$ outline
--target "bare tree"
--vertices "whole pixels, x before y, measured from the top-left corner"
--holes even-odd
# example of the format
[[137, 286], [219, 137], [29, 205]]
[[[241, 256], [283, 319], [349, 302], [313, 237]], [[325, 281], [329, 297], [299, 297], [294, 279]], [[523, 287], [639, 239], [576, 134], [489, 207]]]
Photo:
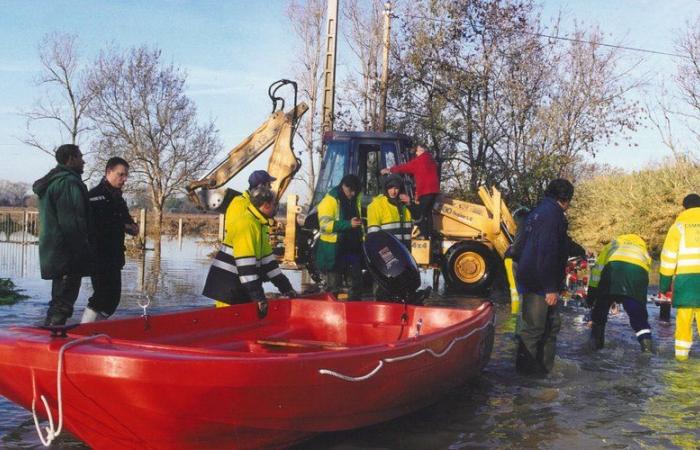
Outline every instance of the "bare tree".
[[91, 72], [89, 85], [94, 98], [88, 112], [101, 133], [97, 144], [99, 158], [104, 159], [114, 155], [122, 155], [131, 164], [131, 171], [136, 181], [145, 185], [150, 194], [155, 216], [155, 232], [160, 240], [163, 209], [166, 200], [177, 192], [183, 190], [187, 181], [197, 178], [208, 166], [221, 147], [214, 124], [210, 123], [201, 126], [197, 123], [196, 108], [192, 101], [185, 95], [185, 75], [177, 66], [163, 64], [160, 51], [142, 47], [123, 52], [112, 50], [101, 53]]
[[[86, 87], [85, 70], [81, 68], [76, 35], [53, 33], [44, 36], [39, 46], [39, 53], [42, 71], [37, 80], [37, 85], [44, 88], [44, 92], [31, 109], [23, 114], [26, 119], [26, 135], [21, 141], [52, 156], [56, 147], [63, 143], [79, 144], [79, 136], [90, 129], [85, 118], [85, 113], [92, 99], [92, 94]], [[36, 122], [52, 122], [56, 127], [58, 132], [52, 136], [50, 142], [43, 142], [33, 129]]]
[[395, 122], [399, 129], [427, 140], [442, 158], [447, 189], [467, 198], [474, 194], [480, 185], [499, 185], [509, 198], [528, 204], [535, 203], [549, 179], [559, 176], [575, 177], [579, 168], [604, 145], [612, 142], [639, 125], [640, 107], [626, 96], [637, 85], [620, 65], [617, 50], [599, 46], [600, 34], [595, 30], [574, 32], [569, 41], [549, 39], [531, 0], [476, 1], [452, 0], [437, 2], [426, 0], [412, 3], [409, 10], [403, 11], [403, 39], [396, 55], [396, 70], [402, 74], [392, 93]]
[[28, 183], [20, 182], [13, 182], [5, 180], [0, 180], [0, 206], [23, 206], [25, 199], [29, 194], [30, 190], [30, 186]]
[[303, 180], [307, 188], [309, 202], [314, 194], [318, 161], [323, 157], [320, 136], [320, 129], [321, 121], [319, 104], [321, 100], [320, 91], [323, 70], [321, 66], [324, 47], [323, 33], [325, 26], [326, 0], [308, 0], [302, 4], [293, 0], [288, 4], [287, 15], [301, 44], [300, 54], [296, 59], [296, 78], [301, 88], [302, 98], [309, 106], [309, 113], [302, 119], [303, 123], [299, 128], [299, 134], [304, 144], [306, 156], [308, 160], [307, 168], [303, 169], [306, 175]]
[[383, 28], [384, 24], [383, 16], [384, 6], [384, 1], [378, 0], [363, 1], [359, 0], [350, 0], [345, 2], [342, 14], [343, 20], [343, 34], [351, 50], [356, 57], [356, 64], [347, 64], [351, 67], [360, 67], [355, 72], [348, 75], [338, 93], [338, 116], [336, 120], [336, 127], [350, 129], [356, 128], [356, 121], [360, 129], [375, 131], [379, 130], [379, 116], [382, 63]]

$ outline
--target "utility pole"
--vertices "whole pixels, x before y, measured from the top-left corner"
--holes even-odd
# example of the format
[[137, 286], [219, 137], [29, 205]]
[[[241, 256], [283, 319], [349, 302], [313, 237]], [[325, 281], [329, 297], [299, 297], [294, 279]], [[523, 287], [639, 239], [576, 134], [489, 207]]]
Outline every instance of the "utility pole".
[[322, 111], [322, 132], [325, 133], [333, 131], [334, 112], [335, 83], [336, 63], [337, 37], [337, 27], [338, 5], [339, 0], [328, 0], [327, 13], [327, 31], [326, 54], [324, 76], [323, 108]]
[[381, 76], [380, 95], [379, 126], [379, 131], [382, 132], [386, 131], [386, 110], [389, 70], [389, 60], [391, 19], [392, 7], [391, 1], [387, 1], [384, 6], [384, 26], [383, 49], [382, 78]]

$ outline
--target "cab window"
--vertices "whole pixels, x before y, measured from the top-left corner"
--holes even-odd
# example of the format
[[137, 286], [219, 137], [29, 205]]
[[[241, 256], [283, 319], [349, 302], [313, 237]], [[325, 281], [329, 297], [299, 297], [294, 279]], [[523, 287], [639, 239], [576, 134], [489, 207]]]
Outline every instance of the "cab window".
[[322, 163], [316, 188], [312, 202], [312, 206], [316, 205], [320, 202], [327, 192], [340, 183], [345, 173], [349, 154], [349, 142], [345, 141], [337, 141], [328, 143]]

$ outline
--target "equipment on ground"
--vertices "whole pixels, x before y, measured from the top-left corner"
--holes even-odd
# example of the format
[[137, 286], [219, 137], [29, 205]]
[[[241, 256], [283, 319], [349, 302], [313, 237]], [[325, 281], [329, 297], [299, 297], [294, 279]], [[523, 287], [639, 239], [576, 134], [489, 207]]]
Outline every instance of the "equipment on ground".
[[[65, 428], [92, 448], [149, 449], [280, 448], [308, 438], [316, 433], [364, 427], [394, 418], [434, 403], [456, 386], [479, 374], [490, 358], [494, 333], [494, 307], [487, 301], [469, 308], [421, 307], [375, 302], [339, 302], [328, 295], [312, 299], [271, 300], [267, 317], [259, 320], [255, 303], [154, 315], [148, 318], [136, 317], [90, 323], [67, 330], [67, 337], [52, 337], [48, 331], [33, 327], [13, 327], [0, 330], [0, 395], [34, 412], [38, 433], [48, 446]], [[38, 419], [52, 419], [42, 427]]]

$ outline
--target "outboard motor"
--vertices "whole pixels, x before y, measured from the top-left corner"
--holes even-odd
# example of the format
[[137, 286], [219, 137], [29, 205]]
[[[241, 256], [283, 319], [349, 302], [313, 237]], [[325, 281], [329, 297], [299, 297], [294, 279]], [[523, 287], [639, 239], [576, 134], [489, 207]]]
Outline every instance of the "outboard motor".
[[387, 291], [396, 294], [401, 300], [406, 301], [414, 296], [421, 284], [420, 273], [415, 261], [409, 251], [400, 241], [390, 234], [384, 231], [378, 231], [367, 234], [363, 246], [366, 265], [371, 275], [380, 286]]

